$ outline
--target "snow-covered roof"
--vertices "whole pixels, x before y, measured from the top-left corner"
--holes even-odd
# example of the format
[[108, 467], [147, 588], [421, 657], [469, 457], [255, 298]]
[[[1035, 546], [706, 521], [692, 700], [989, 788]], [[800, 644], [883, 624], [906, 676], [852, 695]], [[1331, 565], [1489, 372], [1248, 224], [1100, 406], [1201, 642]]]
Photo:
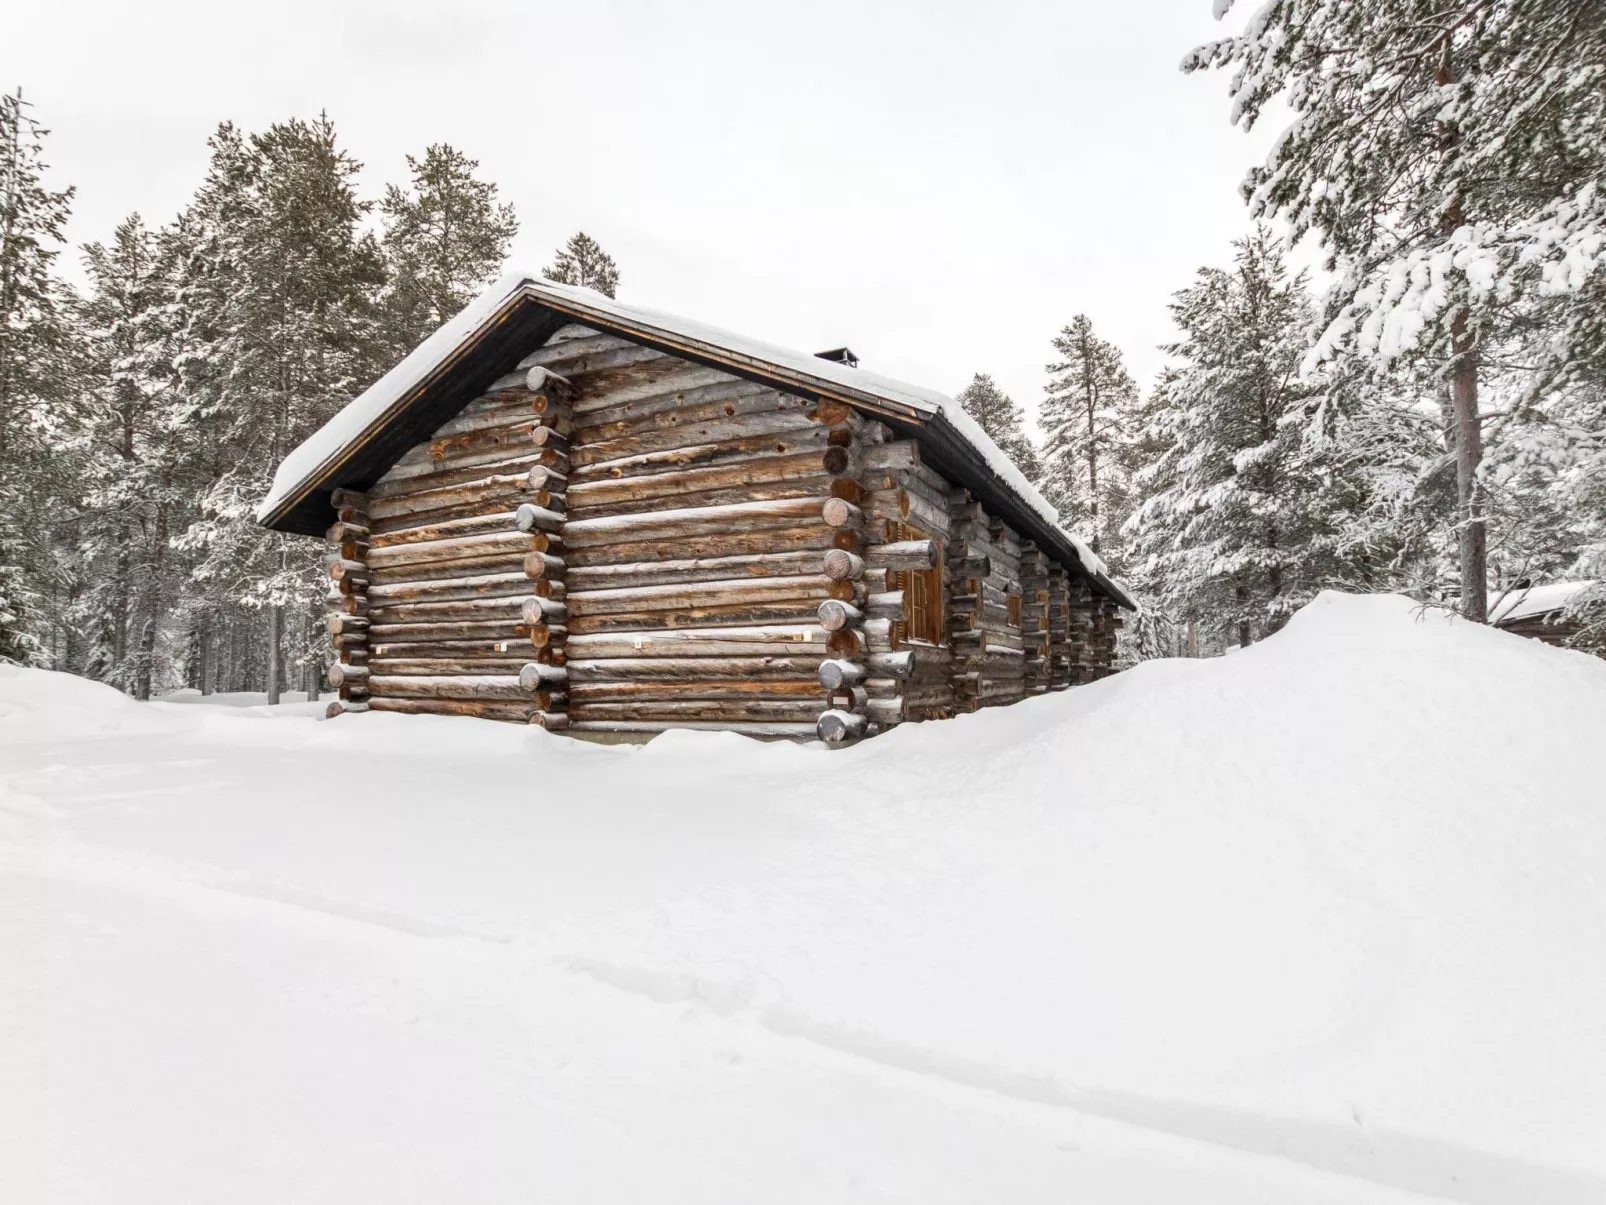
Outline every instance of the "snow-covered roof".
[[1110, 577], [1108, 568], [1082, 539], [1060, 526], [1056, 511], [956, 400], [935, 391], [645, 307], [623, 303], [587, 288], [557, 284], [533, 272], [518, 270], [507, 273], [293, 451], [279, 465], [271, 489], [257, 510], [258, 522], [274, 527], [310, 492], [343, 483], [334, 479], [354, 449], [367, 443], [397, 418], [443, 369], [510, 317], [519, 306], [534, 303], [574, 320], [767, 377], [779, 384], [819, 392], [951, 438], [960, 456], [982, 470], [1035, 521], [1028, 537], [1072, 551], [1090, 577], [1123, 606], [1135, 606], [1126, 589]]
[[1563, 609], [1573, 597], [1596, 584], [1593, 580], [1556, 582], [1538, 586], [1513, 589], [1498, 601], [1489, 616], [1490, 623], [1496, 625], [1538, 617]]

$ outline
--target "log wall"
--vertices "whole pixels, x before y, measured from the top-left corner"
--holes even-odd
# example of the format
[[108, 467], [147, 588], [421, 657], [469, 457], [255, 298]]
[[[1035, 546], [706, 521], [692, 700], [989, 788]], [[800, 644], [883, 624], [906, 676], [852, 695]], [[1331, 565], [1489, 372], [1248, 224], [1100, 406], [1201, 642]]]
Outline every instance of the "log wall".
[[[363, 709], [481, 716], [585, 733], [645, 734], [676, 726], [730, 729], [758, 736], [857, 739], [903, 721], [938, 718], [1091, 679], [1119, 623], [1078, 582], [922, 461], [918, 446], [838, 401], [805, 399], [576, 325], [566, 327], [400, 461], [364, 495], [335, 491], [340, 520], [330, 531], [330, 634], [339, 658], [329, 675], [340, 696], [330, 713]], [[910, 625], [914, 599], [930, 597], [936, 623]]]

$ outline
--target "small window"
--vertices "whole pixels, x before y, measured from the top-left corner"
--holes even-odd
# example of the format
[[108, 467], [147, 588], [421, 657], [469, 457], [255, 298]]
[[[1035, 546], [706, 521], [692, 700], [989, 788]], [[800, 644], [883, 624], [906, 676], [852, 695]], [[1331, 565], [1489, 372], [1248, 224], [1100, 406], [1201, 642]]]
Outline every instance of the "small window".
[[[894, 625], [893, 638], [895, 644], [914, 642], [941, 645], [945, 636], [942, 551], [939, 543], [938, 565], [930, 570], [909, 570], [893, 574], [892, 589], [901, 589], [904, 594], [904, 620]], [[927, 534], [905, 524], [894, 524], [893, 539], [900, 541], [930, 539]]]

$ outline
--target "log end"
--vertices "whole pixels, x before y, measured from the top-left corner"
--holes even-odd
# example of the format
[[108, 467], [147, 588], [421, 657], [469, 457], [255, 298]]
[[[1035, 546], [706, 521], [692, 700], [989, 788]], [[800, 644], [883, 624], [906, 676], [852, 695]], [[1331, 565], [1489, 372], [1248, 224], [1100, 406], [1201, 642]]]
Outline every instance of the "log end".
[[839, 744], [858, 739], [865, 734], [868, 724], [865, 716], [840, 710], [832, 710], [821, 714], [816, 723], [816, 735], [823, 741], [829, 744]]

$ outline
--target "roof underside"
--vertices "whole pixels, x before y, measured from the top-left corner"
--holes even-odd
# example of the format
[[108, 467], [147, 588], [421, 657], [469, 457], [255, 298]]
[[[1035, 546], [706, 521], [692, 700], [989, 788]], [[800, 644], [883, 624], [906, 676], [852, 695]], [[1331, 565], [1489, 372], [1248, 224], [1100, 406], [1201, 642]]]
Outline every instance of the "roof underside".
[[702, 328], [670, 329], [648, 310], [632, 312], [599, 294], [522, 277], [508, 278], [430, 339], [287, 459], [257, 517], [264, 525], [285, 532], [320, 536], [335, 519], [328, 495], [337, 486], [366, 491], [410, 449], [425, 440], [565, 324], [577, 322], [690, 361], [814, 400], [831, 398], [873, 415], [920, 444], [923, 457], [949, 480], [970, 490], [989, 510], [1122, 607], [1135, 605], [1094, 554], [1040, 513], [1045, 505], [1012, 465], [1000, 466], [996, 450], [970, 419], [940, 397], [842, 365], [731, 338], [729, 342]]

